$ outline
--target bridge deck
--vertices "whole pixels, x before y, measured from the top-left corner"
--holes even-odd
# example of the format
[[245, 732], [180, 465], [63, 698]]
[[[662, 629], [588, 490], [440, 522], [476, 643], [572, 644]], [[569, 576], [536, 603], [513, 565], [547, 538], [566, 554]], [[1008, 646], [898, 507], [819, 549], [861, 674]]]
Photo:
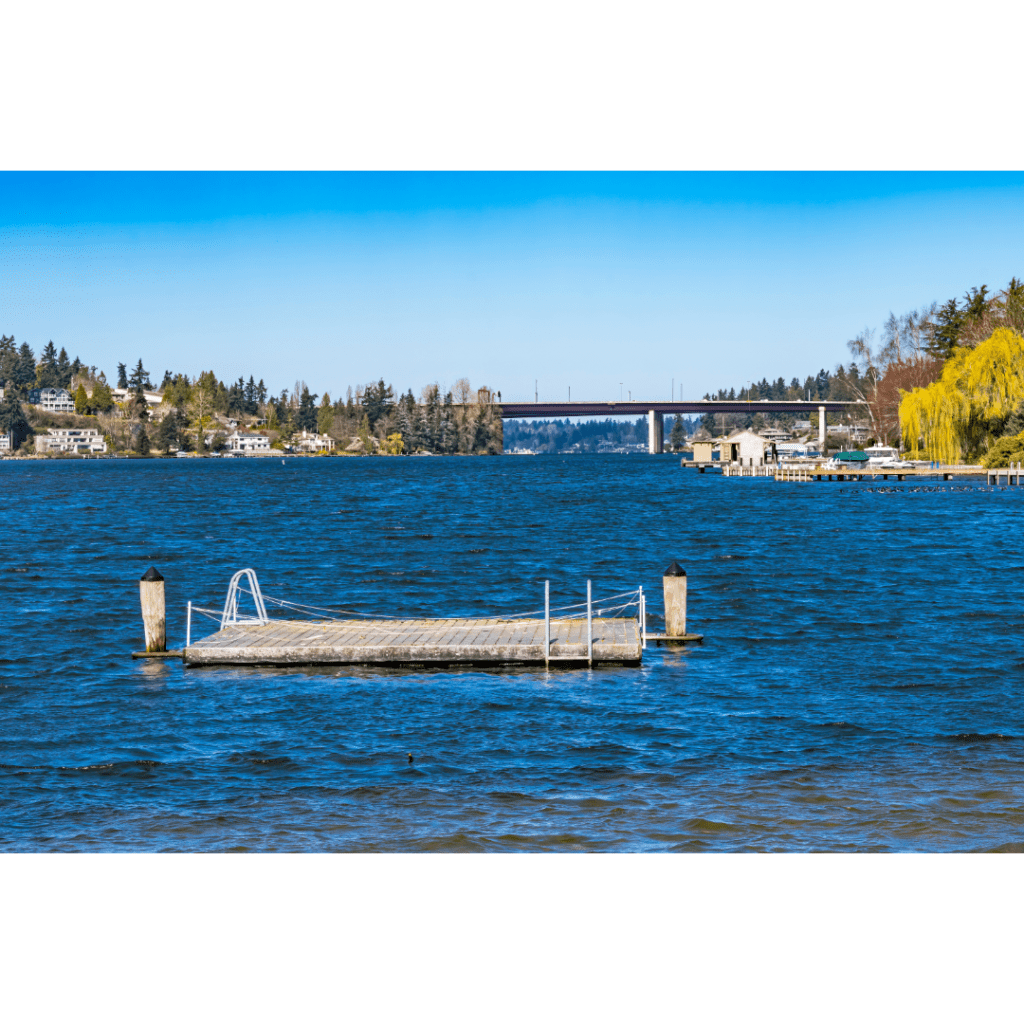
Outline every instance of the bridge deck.
[[[264, 626], [255, 623], [232, 625], [184, 649], [185, 664], [305, 664], [544, 664], [544, 619], [354, 620], [322, 622], [275, 620]], [[640, 663], [641, 639], [637, 619], [597, 618], [593, 620], [593, 662], [598, 663]], [[587, 621], [583, 619], [551, 620], [551, 645], [549, 661], [587, 663]]]

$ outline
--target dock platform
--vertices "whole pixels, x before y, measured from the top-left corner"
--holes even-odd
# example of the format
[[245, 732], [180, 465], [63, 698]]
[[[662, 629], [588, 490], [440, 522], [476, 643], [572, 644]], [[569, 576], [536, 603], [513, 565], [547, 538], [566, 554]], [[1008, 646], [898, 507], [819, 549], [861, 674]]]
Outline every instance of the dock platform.
[[[265, 624], [239, 622], [187, 646], [183, 651], [185, 665], [302, 665], [325, 664], [428, 665], [589, 664], [587, 618], [551, 619], [551, 650], [545, 653], [545, 619], [499, 619], [332, 620], [324, 622], [276, 620]], [[639, 664], [642, 656], [642, 639], [637, 618], [593, 618], [592, 664]]]

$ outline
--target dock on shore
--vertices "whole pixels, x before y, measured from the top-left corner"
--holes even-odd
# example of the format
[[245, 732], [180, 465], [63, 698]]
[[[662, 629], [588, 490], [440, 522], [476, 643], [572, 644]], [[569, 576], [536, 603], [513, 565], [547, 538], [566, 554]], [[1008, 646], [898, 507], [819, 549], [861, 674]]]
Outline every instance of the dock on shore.
[[986, 470], [979, 466], [953, 466], [898, 468], [867, 467], [863, 468], [827, 468], [820, 466], [770, 466], [734, 467], [724, 475], [731, 476], [766, 476], [782, 482], [792, 482], [881, 480], [886, 481], [893, 479], [901, 482], [907, 479], [931, 478], [946, 481], [956, 479], [985, 477]]
[[637, 618], [594, 618], [592, 626], [592, 656], [588, 654], [588, 625], [586, 617], [550, 621], [550, 650], [545, 652], [545, 619], [444, 619], [289, 621], [279, 620], [228, 625], [212, 635], [188, 645], [183, 652], [186, 665], [311, 665], [326, 664], [422, 665], [599, 664], [639, 664], [642, 657], [642, 637]]

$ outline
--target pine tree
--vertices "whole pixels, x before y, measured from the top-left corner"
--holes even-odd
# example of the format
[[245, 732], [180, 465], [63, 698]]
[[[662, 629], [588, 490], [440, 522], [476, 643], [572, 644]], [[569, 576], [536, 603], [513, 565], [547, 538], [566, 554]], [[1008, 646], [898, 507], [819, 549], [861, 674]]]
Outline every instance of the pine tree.
[[684, 447], [685, 441], [685, 437], [682, 425], [682, 419], [679, 415], [675, 416], [670, 436], [670, 444], [674, 452], [678, 452]]
[[74, 400], [76, 413], [83, 414], [87, 412], [89, 405], [89, 400], [83, 384], [80, 382], [76, 391]]
[[70, 388], [73, 371], [71, 364], [65, 348], [61, 348], [55, 367], [55, 375], [57, 382], [56, 386], [65, 389]]
[[[140, 358], [125, 385], [119, 384], [119, 386], [126, 387], [130, 387], [136, 394], [141, 395], [145, 389], [151, 389], [152, 387], [148, 372], [144, 369], [143, 362]], [[124, 364], [119, 364], [119, 379]]]
[[134, 451], [141, 456], [148, 456], [151, 450], [150, 441], [146, 429], [144, 425], [140, 425], [135, 440], [134, 447]]
[[12, 451], [19, 447], [31, 435], [31, 428], [26, 418], [20, 401], [17, 395], [8, 390], [0, 404], [0, 434], [11, 434], [12, 446]]

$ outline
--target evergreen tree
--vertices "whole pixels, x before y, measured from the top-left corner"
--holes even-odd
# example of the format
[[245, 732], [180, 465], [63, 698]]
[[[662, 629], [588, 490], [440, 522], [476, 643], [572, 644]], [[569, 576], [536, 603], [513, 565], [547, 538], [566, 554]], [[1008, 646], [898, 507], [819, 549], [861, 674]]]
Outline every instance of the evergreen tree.
[[12, 451], [21, 446], [32, 432], [23, 410], [18, 396], [9, 390], [0, 404], [0, 434], [11, 434]]
[[318, 396], [309, 392], [308, 387], [303, 387], [298, 410], [296, 411], [295, 420], [297, 429], [316, 432], [317, 426], [317, 410], [315, 401]]
[[331, 430], [333, 424], [334, 412], [329, 394], [325, 393], [322, 398], [320, 407], [317, 413], [316, 428], [319, 433], [326, 434]]
[[89, 406], [89, 400], [83, 384], [80, 382], [75, 394], [75, 412], [83, 415], [87, 413]]
[[18, 362], [18, 356], [14, 336], [0, 335], [0, 387], [14, 381]]
[[151, 450], [150, 441], [146, 429], [144, 425], [140, 425], [134, 443], [134, 451], [141, 456], [149, 456]]
[[389, 385], [385, 385], [382, 377], [377, 385], [369, 384], [363, 398], [364, 409], [368, 418], [371, 428], [375, 427], [377, 422], [388, 413], [394, 403], [394, 395], [393, 388]]
[[89, 401], [89, 406], [97, 412], [106, 412], [113, 408], [114, 403], [111, 390], [104, 379], [101, 378], [93, 387], [92, 395]]
[[685, 437], [682, 425], [682, 418], [677, 415], [674, 419], [669, 441], [671, 447], [674, 452], [678, 452], [685, 446]]
[[57, 374], [57, 353], [52, 340], [47, 343], [42, 352], [38, 364], [35, 368], [35, 382], [41, 388], [50, 388], [59, 386]]
[[966, 318], [966, 311], [959, 307], [955, 298], [945, 303], [936, 313], [935, 323], [930, 332], [930, 338], [926, 346], [929, 353], [935, 357], [944, 360], [948, 359], [959, 344]]
[[159, 390], [163, 391], [173, 383], [173, 377], [170, 370], [165, 370]]
[[18, 353], [18, 357], [11, 380], [13, 384], [21, 389], [28, 389], [35, 385], [36, 377], [36, 365], [33, 352], [26, 342], [21, 344]]
[[128, 389], [128, 381], [126, 367], [124, 363], [117, 363], [117, 370], [118, 375], [116, 388], [124, 389]]
[[[127, 385], [118, 385], [130, 387], [137, 395], [141, 395], [145, 389], [153, 389], [148, 372], [144, 369], [143, 362], [140, 358], [127, 381]], [[119, 376], [123, 368], [123, 364], [119, 364]]]
[[61, 348], [55, 367], [55, 375], [57, 382], [56, 386], [65, 389], [70, 388], [73, 369], [65, 348]]
[[165, 451], [169, 450], [173, 447], [179, 447], [179, 438], [180, 430], [177, 412], [172, 408], [163, 419], [157, 427], [154, 438], [157, 446]]

